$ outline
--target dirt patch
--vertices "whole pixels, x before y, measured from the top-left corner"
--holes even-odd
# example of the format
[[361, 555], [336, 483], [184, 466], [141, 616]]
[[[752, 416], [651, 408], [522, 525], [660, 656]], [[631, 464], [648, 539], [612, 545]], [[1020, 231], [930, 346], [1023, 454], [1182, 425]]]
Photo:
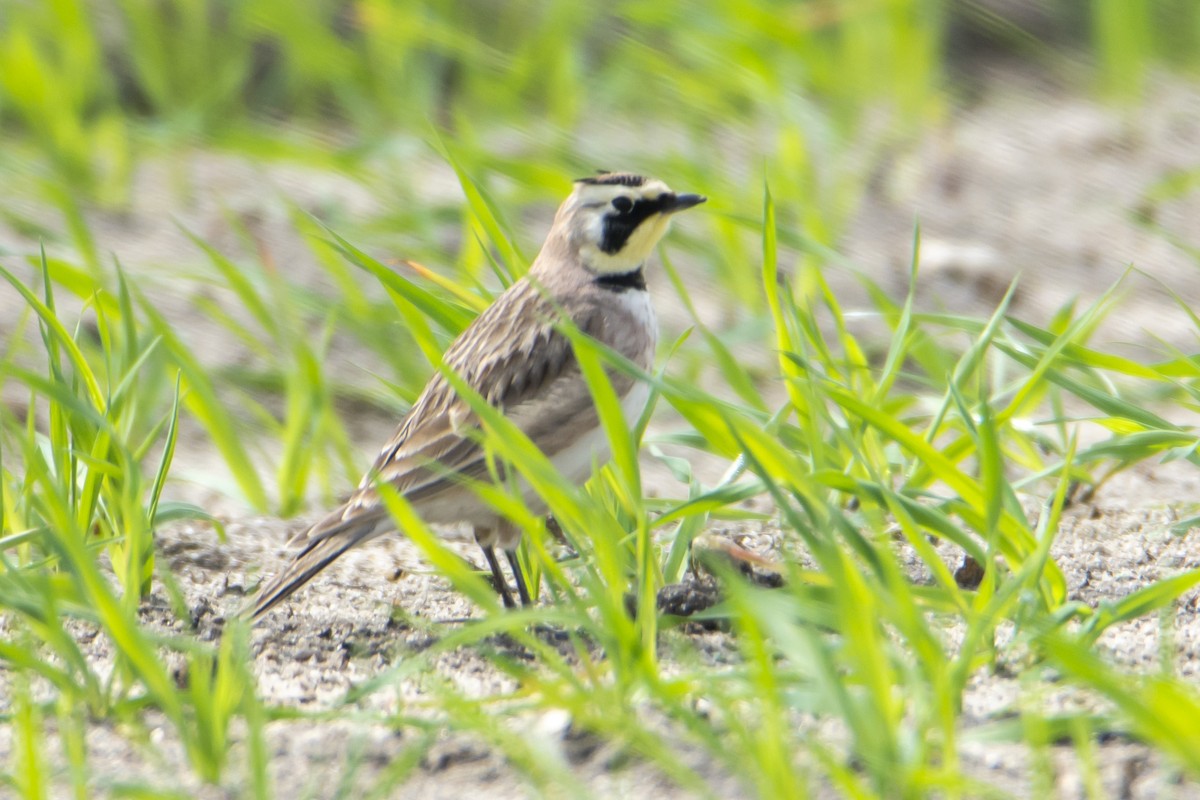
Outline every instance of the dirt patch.
[[1200, 191], [1156, 201], [1155, 190], [1166, 178], [1195, 169], [1200, 145], [1200, 86], [1176, 81], [1160, 80], [1144, 105], [1126, 111], [1066, 93], [1016, 69], [990, 75], [989, 90], [913, 150], [897, 156], [874, 177], [873, 189], [844, 240], [846, 253], [876, 277], [885, 276], [898, 296], [906, 290], [915, 221], [921, 225], [921, 295], [927, 307], [974, 314], [989, 314], [1014, 278], [1021, 279], [1012, 314], [1038, 324], [1069, 302], [1091, 303], [1133, 268], [1120, 292], [1120, 306], [1106, 321], [1095, 341], [1101, 349], [1122, 345], [1153, 345], [1158, 338], [1185, 348], [1194, 347], [1196, 330], [1171, 292], [1193, 307], [1200, 298], [1200, 272], [1195, 257], [1171, 241], [1197, 245], [1194, 221], [1200, 217]]

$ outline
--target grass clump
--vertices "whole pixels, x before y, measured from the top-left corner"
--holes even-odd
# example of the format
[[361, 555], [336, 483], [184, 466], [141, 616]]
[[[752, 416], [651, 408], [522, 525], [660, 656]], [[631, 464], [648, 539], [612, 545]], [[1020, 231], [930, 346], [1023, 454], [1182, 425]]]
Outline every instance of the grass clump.
[[[116, 290], [89, 283], [77, 273], [57, 271], [77, 281], [55, 280], [44, 253], [40, 260], [40, 297], [7, 269], [0, 273], [25, 298], [40, 334], [44, 374], [22, 365], [16, 346], [6, 354], [0, 379], [30, 392], [24, 421], [4, 410], [0, 459], [0, 604], [10, 636], [0, 648], [11, 673], [21, 769], [6, 778], [25, 796], [47, 796], [58, 783], [47, 771], [45, 716], [53, 713], [70, 766], [70, 783], [81, 797], [90, 790], [82, 718], [112, 718], [140, 726], [146, 707], [161, 713], [184, 742], [191, 765], [202, 779], [217, 780], [229, 752], [228, 727], [235, 712], [243, 717], [256, 701], [247, 666], [246, 631], [235, 626], [215, 655], [184, 637], [173, 641], [145, 626], [138, 611], [155, 575], [154, 529], [174, 519], [213, 519], [200, 508], [161, 499], [175, 447], [180, 408], [179, 382], [167, 393], [160, 384], [168, 370], [156, 354], [160, 339], [147, 334], [124, 275], [118, 270]], [[72, 333], [64, 324], [55, 291], [65, 285], [87, 289], [80, 323]], [[179, 654], [192, 681], [181, 690], [164, 654]], [[108, 657], [100, 660], [82, 642], [102, 638]]]

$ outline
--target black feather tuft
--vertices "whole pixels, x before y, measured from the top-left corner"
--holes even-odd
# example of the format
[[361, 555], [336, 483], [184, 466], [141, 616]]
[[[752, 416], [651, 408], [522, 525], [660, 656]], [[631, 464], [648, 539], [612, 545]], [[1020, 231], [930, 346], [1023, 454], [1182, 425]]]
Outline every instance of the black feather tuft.
[[576, 182], [592, 185], [619, 185], [634, 188], [644, 185], [647, 179], [642, 176], [625, 172], [606, 172], [592, 177], [579, 178]]

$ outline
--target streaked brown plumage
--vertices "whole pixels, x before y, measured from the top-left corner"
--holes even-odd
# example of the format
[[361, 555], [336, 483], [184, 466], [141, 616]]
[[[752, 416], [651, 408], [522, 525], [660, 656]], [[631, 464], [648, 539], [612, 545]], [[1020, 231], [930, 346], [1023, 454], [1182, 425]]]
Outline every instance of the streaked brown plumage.
[[[609, 448], [568, 339], [554, 325], [562, 313], [578, 328], [648, 370], [652, 365], [657, 333], [652, 310], [641, 277], [642, 264], [665, 231], [670, 214], [704, 201], [698, 195], [676, 195], [660, 182], [625, 173], [608, 173], [581, 181], [560, 208], [551, 231], [530, 272], [496, 299], [454, 342], [444, 356], [445, 364], [518, 426], [571, 480], [585, 480], [595, 462], [606, 460]], [[431, 379], [350, 499], [298, 537], [303, 546], [286, 568], [260, 590], [252, 612], [256, 618], [295, 591], [348, 549], [396, 528], [376, 493], [376, 481], [385, 481], [405, 496], [428, 523], [471, 523], [507, 606], [514, 604], [493, 551], [499, 545], [509, 557], [522, 601], [531, 602], [513, 554], [521, 533], [507, 520], [500, 517], [454, 477], [488, 479], [485, 452], [469, 433], [479, 421], [439, 371]], [[635, 418], [647, 393], [628, 376], [613, 374], [613, 387]], [[530, 492], [525, 499], [535, 510], [545, 506]]]

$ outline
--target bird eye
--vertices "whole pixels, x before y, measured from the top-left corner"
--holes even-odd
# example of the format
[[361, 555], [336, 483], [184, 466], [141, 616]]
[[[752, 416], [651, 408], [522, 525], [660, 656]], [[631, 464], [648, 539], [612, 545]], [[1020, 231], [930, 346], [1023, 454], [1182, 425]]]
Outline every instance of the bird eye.
[[619, 196], [612, 201], [612, 204], [615, 209], [622, 214], [627, 213], [633, 208], [633, 202], [627, 197], [623, 196]]

